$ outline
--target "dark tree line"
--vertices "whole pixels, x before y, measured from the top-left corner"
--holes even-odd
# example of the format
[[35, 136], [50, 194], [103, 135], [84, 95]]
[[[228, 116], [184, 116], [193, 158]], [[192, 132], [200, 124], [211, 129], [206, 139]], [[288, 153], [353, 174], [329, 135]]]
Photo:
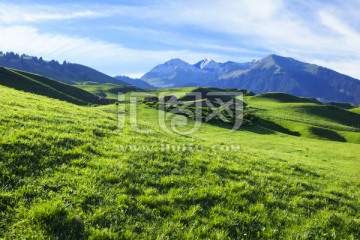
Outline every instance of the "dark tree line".
[[[34, 61], [38, 62], [42, 64], [46, 63], [46, 61], [44, 61], [42, 57], [31, 56], [24, 54], [19, 55], [19, 54], [13, 52], [9, 52], [3, 53], [5, 52], [0, 51], [0, 54], [3, 55], [4, 55], [4, 57], [10, 60], [22, 60], [26, 58], [30, 58]], [[64, 60], [62, 64], [61, 64], [57, 61], [56, 60], [52, 60], [47, 63], [50, 65], [56, 66], [57, 65], [61, 65], [65, 66], [66, 65], [70, 63]]]

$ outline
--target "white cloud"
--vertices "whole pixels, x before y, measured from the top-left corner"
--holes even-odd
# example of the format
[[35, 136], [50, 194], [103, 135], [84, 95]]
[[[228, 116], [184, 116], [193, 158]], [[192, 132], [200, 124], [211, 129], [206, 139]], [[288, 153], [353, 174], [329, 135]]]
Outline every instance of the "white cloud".
[[[226, 35], [228, 38], [246, 40], [240, 43], [246, 42], [248, 48], [259, 48], [277, 51], [297, 52], [306, 54], [319, 55], [340, 54], [341, 56], [353, 52], [352, 47], [358, 38], [353, 38], [359, 34], [350, 30], [346, 23], [343, 23], [323, 10], [331, 8], [324, 4], [305, 10], [313, 12], [313, 19], [307, 19], [301, 11], [297, 12], [289, 9], [289, 5], [286, 5], [284, 0], [261, 0], [257, 1], [249, 0], [225, 0], [221, 1], [211, 0], [199, 0], [181, 2], [171, 1], [150, 7], [129, 7], [126, 13], [130, 18], [138, 20], [145, 20], [149, 22], [159, 24], [166, 27], [173, 26], [191, 26], [196, 29], [209, 31], [216, 33], [220, 36]], [[339, 42], [340, 40], [336, 34], [330, 33], [322, 30], [326, 27], [329, 28], [330, 25], [334, 25], [329, 30], [335, 30], [347, 31], [348, 36], [347, 41]], [[323, 21], [316, 24], [313, 23], [319, 19]], [[327, 21], [323, 20], [327, 15]]]
[[[338, 36], [336, 40], [341, 43], [343, 47], [344, 45], [350, 53], [353, 53], [359, 55], [360, 53], [359, 42], [360, 44], [360, 33], [353, 29], [348, 25], [330, 13], [326, 12], [320, 12], [319, 14], [322, 22], [325, 26], [333, 30], [334, 32], [338, 34]], [[339, 47], [338, 45], [337, 48]]]
[[225, 34], [232, 34], [232, 37], [247, 38], [250, 46], [252, 47], [256, 46], [275, 50], [280, 49], [299, 49], [299, 52], [304, 50], [313, 54], [330, 53], [348, 52], [349, 48], [346, 44], [341, 46], [341, 50], [333, 47], [337, 44], [339, 39], [331, 36], [321, 35], [317, 31], [313, 31], [306, 20], [297, 17], [294, 13], [290, 12], [281, 0], [270, 0], [252, 1], [246, 0], [240, 1], [206, 1], [194, 2], [191, 6], [182, 7], [179, 5], [175, 5], [170, 9], [161, 9], [156, 17], [169, 19], [167, 21], [193, 25], [205, 29]]
[[[336, 2], [324, 2], [310, 3], [301, 10], [301, 6], [290, 8], [289, 2], [284, 0], [225, 0], [221, 1], [211, 0], [185, 0], [183, 1], [156, 1], [146, 6], [102, 5], [90, 5], [78, 6], [65, 4], [56, 6], [38, 5], [20, 5], [0, 3], [0, 50], [4, 50], [28, 53], [46, 58], [64, 59], [89, 65], [111, 74], [119, 74], [145, 72], [155, 65], [175, 57], [182, 58], [186, 61], [193, 63], [207, 56], [219, 61], [233, 60], [238, 61], [248, 61], [260, 56], [262, 52], [274, 53], [320, 64], [360, 79], [360, 71], [356, 64], [360, 61], [360, 50], [358, 46], [360, 41], [360, 33], [353, 23], [360, 23], [360, 18], [351, 6], [360, 6], [347, 3], [344, 9], [337, 7]], [[124, 47], [120, 42], [112, 43], [87, 38], [72, 37], [61, 34], [44, 33], [34, 27], [13, 25], [35, 24], [40, 21], [60, 20], [82, 18], [96, 18], [98, 17], [111, 17], [117, 27], [113, 29], [129, 33], [144, 39], [144, 46], [149, 39], [167, 46], [158, 51]], [[192, 36], [191, 31], [198, 31], [212, 34], [201, 36]], [[121, 21], [125, 18], [134, 25], [126, 25]], [[176, 30], [189, 28], [189, 34]], [[217, 36], [224, 40], [223, 44], [216, 40]], [[292, 3], [305, 4], [300, 1], [293, 1]]]
[[324, 60], [312, 58], [306, 58], [308, 59], [303, 59], [301, 60], [306, 61], [320, 66], [324, 66], [328, 68], [336, 71], [340, 73], [348, 75], [358, 79], [360, 79], [360, 68], [359, 70], [360, 63], [360, 59], [356, 59], [352, 60], [346, 59], [342, 60], [342, 59], [336, 61], [330, 60]]
[[[36, 28], [27, 26], [16, 26], [8, 27], [0, 26], [0, 31], [3, 35], [0, 39], [0, 49], [3, 51], [11, 51], [19, 53], [24, 53], [36, 56], [41, 56], [45, 59], [55, 59], [60, 61], [65, 60], [91, 66], [111, 75], [127, 74], [131, 74], [135, 72], [139, 75], [139, 69], [145, 72], [152, 68], [155, 64], [159, 64], [172, 58], [177, 57], [183, 58], [185, 61], [194, 62], [208, 55], [208, 52], [201, 53], [196, 53], [189, 51], [155, 51], [126, 48], [118, 44], [114, 44], [100, 41], [95, 41], [85, 38], [79, 38], [55, 34], [40, 33]], [[226, 58], [221, 55], [214, 55], [220, 59]]]
[[[321, 63], [326, 67], [332, 68], [360, 79], [360, 70], [355, 63], [360, 62], [360, 50], [359, 46], [360, 38], [359, 30], [350, 26], [352, 18], [349, 19], [348, 11], [341, 11], [339, 6], [332, 3], [321, 3], [306, 6], [306, 11], [311, 11], [311, 19], [306, 19], [304, 12], [291, 10], [284, 0], [262, 0], [258, 1], [246, 0], [232, 0], [216, 1], [209, 0], [205, 1], [194, 1], [181, 4], [176, 2], [144, 13], [141, 11], [137, 13], [145, 18], [174, 24], [195, 26], [196, 28], [228, 35], [232, 39], [246, 39], [247, 47], [267, 49], [274, 53], [301, 59], [312, 59], [317, 63]], [[334, 8], [338, 9], [335, 14]], [[358, 14], [355, 19], [359, 20]]]
[[57, 6], [41, 5], [34, 4], [24, 5], [20, 5], [0, 3], [0, 21], [2, 24], [25, 23], [39, 22], [43, 21], [58, 20], [62, 20], [80, 18], [90, 18], [108, 16], [112, 14], [108, 11], [84, 10], [75, 10], [78, 8], [74, 6], [69, 6], [61, 5]]

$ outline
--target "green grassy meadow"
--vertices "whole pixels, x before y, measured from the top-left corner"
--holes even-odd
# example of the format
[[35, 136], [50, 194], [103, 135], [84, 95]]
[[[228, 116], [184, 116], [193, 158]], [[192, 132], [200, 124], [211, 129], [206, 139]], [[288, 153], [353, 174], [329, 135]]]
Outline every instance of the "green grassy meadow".
[[[158, 124], [158, 110], [140, 103], [136, 107], [137, 119], [136, 130], [127, 122], [123, 128], [118, 128], [118, 113], [124, 106], [126, 113], [135, 106], [131, 103], [93, 107], [79, 106], [53, 99], [0, 86], [0, 104], [2, 111], [0, 118], [0, 238], [9, 239], [360, 239], [360, 169], [358, 135], [358, 127], [352, 125], [358, 121], [360, 115], [335, 108], [323, 113], [322, 105], [315, 103], [277, 103], [266, 98], [248, 97], [249, 108], [264, 118], [289, 131], [297, 132], [302, 136], [295, 136], [260, 125], [231, 132], [227, 127], [204, 124], [192, 136], [167, 134], [161, 130]], [[347, 141], [327, 140], [316, 135], [307, 137], [305, 133], [310, 126], [334, 131]], [[294, 122], [301, 118], [303, 130], [296, 129]], [[270, 116], [270, 109], [275, 109], [280, 119]], [[345, 118], [336, 118], [337, 113], [345, 114]], [[313, 106], [318, 114], [313, 116]], [[188, 128], [180, 123], [179, 128]], [[179, 117], [179, 122], [187, 120]]]

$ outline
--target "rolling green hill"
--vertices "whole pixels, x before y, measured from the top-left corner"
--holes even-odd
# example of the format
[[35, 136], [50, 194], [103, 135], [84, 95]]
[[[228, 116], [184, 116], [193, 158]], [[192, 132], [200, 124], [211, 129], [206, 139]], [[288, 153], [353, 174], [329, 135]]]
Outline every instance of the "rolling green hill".
[[261, 118], [260, 125], [269, 129], [298, 136], [323, 139], [346, 142], [351, 142], [360, 143], [360, 115], [349, 111], [332, 106], [321, 104], [315, 100], [297, 97], [282, 93], [268, 93], [246, 98], [248, 104], [248, 108], [252, 110], [255, 114]]
[[100, 84], [111, 83], [119, 85], [130, 85], [127, 83], [109, 76], [89, 67], [83, 65], [65, 62], [65, 61], [61, 64], [57, 61], [54, 60], [48, 61], [43, 60], [40, 56], [40, 58], [24, 55], [19, 55], [11, 52], [0, 55], [0, 66], [8, 67], [38, 74], [69, 84], [75, 84], [83, 82], [92, 82]]
[[7, 86], [15, 89], [33, 93], [61, 100], [80, 105], [95, 104], [100, 102], [98, 97], [86, 91], [77, 88], [70, 85], [64, 84], [43, 76], [8, 68], [0, 67], [0, 85]]
[[[191, 136], [165, 134], [158, 125], [158, 111], [144, 104], [137, 105], [137, 129], [148, 131], [137, 132], [127, 123], [124, 128], [118, 129], [118, 105], [111, 105], [94, 108], [84, 107], [0, 86], [0, 103], [2, 111], [0, 115], [0, 228], [0, 238], [13, 239], [221, 239], [360, 239], [360, 192], [358, 144], [295, 137], [258, 126], [231, 132], [226, 128], [205, 124]], [[323, 107], [314, 103], [293, 103], [283, 103], [294, 113], [297, 105]], [[326, 118], [330, 125], [345, 127], [336, 119]], [[272, 101], [263, 101], [270, 107], [279, 108], [278, 113], [284, 111]], [[256, 105], [257, 97], [252, 97], [248, 103]], [[346, 121], [352, 122], [352, 118], [347, 116]], [[135, 107], [125, 103], [126, 108]], [[180, 128], [188, 128], [180, 123]]]

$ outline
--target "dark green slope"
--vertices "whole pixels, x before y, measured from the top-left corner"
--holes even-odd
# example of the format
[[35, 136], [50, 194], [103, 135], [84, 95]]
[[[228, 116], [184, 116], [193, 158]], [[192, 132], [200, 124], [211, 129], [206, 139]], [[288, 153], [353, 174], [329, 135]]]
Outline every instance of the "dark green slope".
[[64, 84], [46, 77], [30, 73], [8, 68], [0, 67], [0, 85], [2, 85], [27, 92], [29, 92], [61, 100], [80, 105], [85, 105], [93, 103], [100, 103], [99, 98], [93, 94], [77, 88], [70, 85]]
[[62, 82], [70, 84], [74, 84], [83, 82], [106, 83], [111, 83], [119, 85], [130, 85], [123, 81], [114, 78], [109, 76], [89, 67], [78, 64], [64, 62], [61, 64], [58, 62], [53, 60], [51, 61], [46, 61], [41, 58], [33, 57], [24, 55], [20, 56], [17, 54], [11, 53], [7, 53], [0, 56], [0, 66], [8, 67], [38, 74], [55, 79]]

